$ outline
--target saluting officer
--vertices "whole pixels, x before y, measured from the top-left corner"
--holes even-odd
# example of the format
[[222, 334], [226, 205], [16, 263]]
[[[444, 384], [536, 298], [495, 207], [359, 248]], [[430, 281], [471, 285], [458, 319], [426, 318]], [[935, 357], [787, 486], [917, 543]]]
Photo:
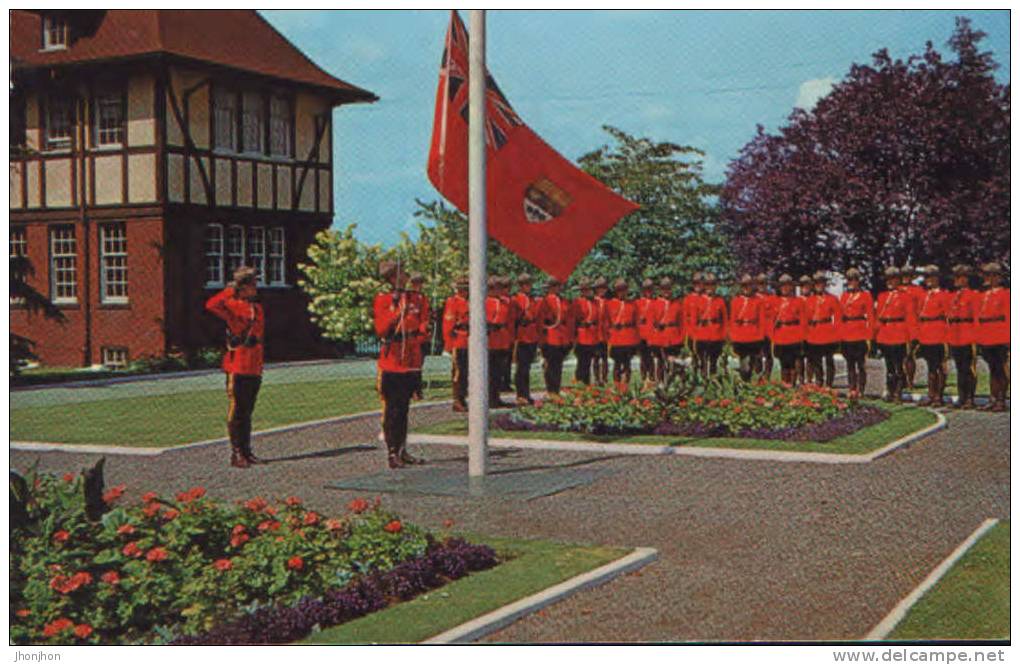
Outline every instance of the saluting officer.
[[907, 386], [907, 378], [905, 372], [905, 358], [916, 318], [912, 297], [909, 292], [900, 288], [900, 272], [894, 265], [885, 269], [886, 290], [880, 293], [876, 305], [876, 328], [875, 339], [884, 359], [886, 370], [887, 401], [897, 403], [902, 402], [902, 392]]
[[695, 346], [696, 354], [699, 358], [699, 366], [703, 376], [717, 373], [717, 365], [728, 330], [726, 301], [716, 294], [717, 279], [713, 273], [708, 272], [703, 275], [704, 294], [695, 302], [696, 310], [693, 317]]
[[846, 361], [849, 389], [852, 394], [864, 395], [867, 382], [866, 361], [875, 327], [874, 301], [870, 292], [861, 289], [861, 272], [855, 268], [851, 268], [845, 273], [846, 288], [840, 298], [841, 318], [839, 329], [842, 353]]
[[261, 383], [264, 355], [263, 351], [265, 322], [263, 306], [257, 302], [256, 272], [252, 267], [243, 266], [234, 271], [233, 282], [206, 302], [206, 309], [226, 322], [226, 351], [221, 365], [226, 375], [226, 387], [228, 402], [227, 428], [231, 446], [231, 467], [245, 468], [262, 461], [252, 452], [251, 443], [252, 415]]
[[923, 406], [944, 404], [944, 393], [946, 378], [945, 365], [948, 340], [948, 310], [950, 302], [950, 293], [940, 288], [938, 268], [932, 264], [924, 268], [926, 290], [917, 311], [917, 336], [919, 344], [919, 353], [927, 364], [928, 380], [928, 395], [919, 404]]
[[950, 296], [947, 309], [947, 340], [957, 374], [958, 398], [954, 406], [958, 409], [973, 409], [977, 383], [975, 367], [977, 358], [975, 351], [978, 313], [981, 295], [970, 288], [969, 277], [972, 271], [968, 265], [959, 264], [953, 267], [954, 289]]
[[981, 409], [998, 412], [1006, 411], [1005, 399], [1008, 386], [1007, 370], [1010, 353], [1010, 290], [1001, 286], [1003, 270], [1000, 264], [992, 262], [982, 266], [985, 289], [980, 297], [978, 317], [977, 339], [981, 355], [989, 366], [991, 402]]
[[516, 315], [515, 340], [513, 359], [515, 364], [514, 385], [516, 393], [516, 403], [521, 406], [533, 403], [530, 392], [530, 371], [535, 358], [540, 337], [538, 322], [538, 310], [541, 300], [531, 296], [532, 278], [528, 273], [522, 273], [517, 277], [518, 291], [513, 297]]
[[[417, 304], [421, 310], [420, 336], [423, 361], [426, 354], [431, 332], [431, 310], [429, 301], [423, 292], [424, 278], [420, 272], [414, 272], [409, 274], [408, 291], [410, 296], [416, 299]], [[417, 374], [418, 378], [418, 384], [413, 397], [418, 400], [423, 399], [423, 389], [422, 372], [420, 369]]]
[[635, 300], [638, 311], [638, 327], [641, 340], [639, 344], [640, 374], [642, 382], [646, 384], [655, 377], [655, 366], [649, 340], [652, 336], [651, 323], [648, 316], [648, 310], [655, 297], [653, 280], [645, 277], [641, 286], [641, 296]]
[[468, 297], [469, 283], [467, 277], [459, 277], [454, 284], [455, 293], [446, 300], [443, 318], [444, 347], [450, 352], [452, 360], [452, 370], [453, 412], [467, 412], [468, 364], [468, 348], [470, 315]]
[[547, 282], [547, 293], [541, 300], [538, 317], [542, 339], [543, 370], [546, 389], [549, 394], [559, 394], [561, 385], [563, 361], [573, 342], [574, 330], [570, 302], [560, 296], [562, 283], [557, 277], [550, 277]]
[[380, 276], [390, 284], [391, 289], [376, 295], [373, 305], [375, 332], [382, 342], [378, 360], [378, 388], [383, 404], [383, 432], [388, 452], [389, 468], [399, 468], [409, 464], [419, 464], [425, 461], [408, 454], [406, 444], [410, 400], [418, 385], [422, 365], [421, 326], [421, 309], [416, 299], [405, 290], [407, 276], [394, 261], [382, 261], [379, 267]]
[[780, 291], [769, 327], [773, 347], [772, 354], [779, 360], [782, 382], [792, 386], [797, 384], [799, 376], [798, 362], [806, 333], [806, 321], [804, 300], [794, 293], [795, 285], [792, 275], [782, 274], [778, 281]]
[[586, 385], [590, 385], [593, 361], [599, 344], [603, 341], [602, 336], [603, 322], [600, 305], [595, 299], [591, 281], [586, 277], [581, 277], [578, 282], [580, 295], [572, 302], [572, 317], [576, 331], [576, 340], [574, 349], [577, 362], [574, 376], [575, 380]]
[[626, 280], [619, 278], [613, 284], [615, 297], [606, 302], [604, 319], [609, 332], [608, 339], [609, 351], [613, 361], [613, 379], [617, 390], [622, 393], [629, 388], [631, 376], [631, 360], [636, 352], [640, 338], [637, 327], [638, 323], [636, 304], [627, 298], [629, 288]]
[[765, 337], [766, 321], [765, 301], [755, 293], [755, 282], [750, 274], [745, 274], [739, 279], [740, 293], [731, 299], [729, 336], [733, 350], [739, 361], [739, 374], [743, 380], [750, 381], [753, 374], [760, 374], [762, 370], [762, 345]]
[[839, 338], [840, 304], [836, 297], [826, 291], [828, 280], [824, 271], [817, 271], [814, 276], [814, 293], [807, 300], [807, 319], [808, 325], [806, 337], [807, 354], [813, 379], [817, 384], [832, 387], [834, 382], [835, 370], [834, 356]]
[[[600, 386], [606, 385], [608, 378], [608, 342], [609, 332], [604, 325], [599, 330], [599, 340], [596, 346], [593, 358], [593, 367], [596, 383]], [[594, 300], [597, 306], [600, 321], [605, 321], [605, 311], [609, 286], [608, 281], [605, 277], [598, 277], [593, 284], [595, 296]]]

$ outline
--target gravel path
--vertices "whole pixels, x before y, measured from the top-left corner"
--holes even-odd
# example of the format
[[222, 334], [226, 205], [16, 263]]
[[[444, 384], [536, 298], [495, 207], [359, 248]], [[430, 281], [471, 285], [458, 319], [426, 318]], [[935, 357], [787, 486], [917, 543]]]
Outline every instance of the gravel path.
[[[1009, 518], [1010, 483], [1009, 415], [950, 412], [948, 428], [918, 444], [866, 465], [771, 464], [764, 462], [672, 457], [610, 457], [566, 452], [498, 451], [499, 463], [524, 466], [589, 465], [612, 472], [593, 484], [529, 502], [430, 496], [385, 496], [383, 504], [413, 521], [438, 528], [446, 518], [467, 532], [589, 543], [657, 547], [660, 561], [597, 589], [587, 591], [519, 621], [486, 639], [495, 642], [556, 642], [728, 640], [831, 640], [860, 638], [986, 517]], [[218, 499], [238, 499], [257, 495], [297, 495], [324, 513], [339, 511], [356, 494], [323, 489], [328, 480], [381, 471], [385, 453], [375, 447], [379, 421], [371, 418], [258, 439], [255, 450], [273, 463], [243, 471], [227, 467], [226, 445], [171, 452], [157, 458], [108, 457], [107, 483], [129, 485], [129, 501], [152, 489], [168, 492], [202, 484]], [[24, 470], [37, 459], [43, 471], [78, 470], [98, 455], [11, 452], [11, 466]], [[463, 448], [430, 446], [420, 451], [436, 464], [466, 466]], [[413, 413], [418, 424], [450, 418], [448, 407], [425, 407]]]

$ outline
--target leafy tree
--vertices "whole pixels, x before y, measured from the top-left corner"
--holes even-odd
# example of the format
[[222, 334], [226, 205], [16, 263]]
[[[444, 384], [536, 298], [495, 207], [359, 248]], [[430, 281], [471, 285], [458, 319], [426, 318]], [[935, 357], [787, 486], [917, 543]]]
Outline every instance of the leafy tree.
[[854, 265], [869, 273], [874, 287], [884, 265], [971, 262], [1009, 259], [1010, 127], [1009, 85], [998, 85], [992, 74], [997, 66], [990, 53], [978, 49], [984, 33], [974, 30], [967, 19], [959, 18], [949, 45], [957, 58], [945, 61], [929, 41], [922, 55], [894, 61], [885, 49], [874, 54], [872, 66], [854, 64], [845, 78], [810, 111], [794, 110], [787, 125], [772, 135], [761, 127], [730, 167], [720, 199], [725, 228], [743, 268], [796, 274], [822, 269], [842, 271]]

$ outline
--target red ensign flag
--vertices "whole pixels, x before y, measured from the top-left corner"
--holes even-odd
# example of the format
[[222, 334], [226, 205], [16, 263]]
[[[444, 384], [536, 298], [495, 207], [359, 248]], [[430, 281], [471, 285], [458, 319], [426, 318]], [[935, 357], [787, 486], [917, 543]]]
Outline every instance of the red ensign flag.
[[[486, 80], [487, 227], [490, 235], [514, 253], [550, 274], [565, 281], [594, 244], [624, 216], [639, 207], [620, 196], [561, 156], [521, 121], [487, 71]], [[468, 36], [464, 25], [454, 10], [451, 17], [441, 65], [427, 175], [440, 193], [462, 212], [468, 212]]]

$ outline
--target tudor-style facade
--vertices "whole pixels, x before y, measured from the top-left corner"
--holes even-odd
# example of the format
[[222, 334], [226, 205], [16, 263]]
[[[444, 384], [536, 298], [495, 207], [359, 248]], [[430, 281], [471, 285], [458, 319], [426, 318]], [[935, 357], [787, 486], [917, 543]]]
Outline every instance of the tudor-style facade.
[[129, 11], [11, 12], [13, 77], [10, 185], [10, 253], [28, 256], [34, 272], [29, 282], [61, 308], [67, 321], [58, 324], [11, 302], [11, 331], [34, 340], [40, 361], [49, 365], [118, 364], [144, 356], [216, 346], [222, 342], [222, 325], [203, 312], [203, 303], [241, 263], [257, 267], [262, 277], [261, 291], [267, 312], [267, 355], [273, 359], [312, 357], [327, 350], [307, 314], [306, 300], [296, 286], [299, 264], [315, 234], [329, 226], [333, 216], [332, 110], [340, 104], [375, 101], [374, 94], [335, 78], [317, 67], [253, 11]]

